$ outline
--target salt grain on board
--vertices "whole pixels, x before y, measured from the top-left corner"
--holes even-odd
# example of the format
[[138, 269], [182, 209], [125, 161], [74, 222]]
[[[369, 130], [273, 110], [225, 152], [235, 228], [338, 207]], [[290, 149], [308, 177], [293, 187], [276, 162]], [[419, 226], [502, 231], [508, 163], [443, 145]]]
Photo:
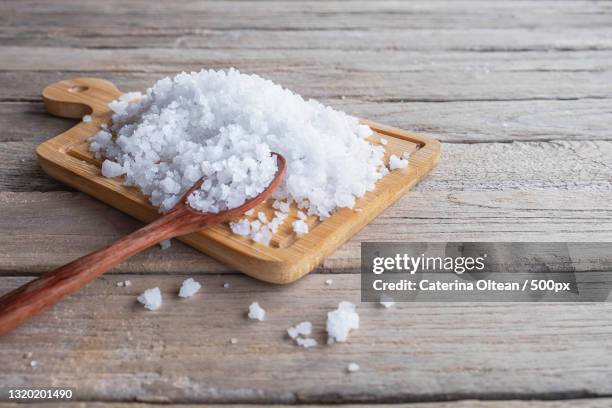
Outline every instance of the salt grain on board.
[[[384, 148], [367, 140], [373, 133], [369, 126], [359, 124], [356, 118], [327, 107], [312, 99], [307, 100], [296, 94], [256, 75], [245, 75], [234, 69], [227, 71], [202, 71], [161, 79], [143, 95], [136, 93], [126, 94], [110, 104], [113, 113], [111, 132], [103, 129], [90, 140], [90, 150], [99, 158], [106, 158], [103, 175], [113, 177], [125, 174], [124, 184], [138, 187], [163, 212], [173, 207], [181, 196], [196, 181], [205, 176], [204, 184], [188, 198], [188, 203], [196, 209], [213, 213], [238, 206], [265, 189], [276, 173], [276, 160], [271, 152], [278, 152], [288, 160], [287, 174], [273, 196], [284, 203], [282, 210], [287, 213], [290, 202], [324, 220], [338, 208], [353, 207], [356, 199], [375, 188], [375, 183], [388, 172], [383, 163]], [[265, 244], [270, 242], [270, 229], [250, 234], [252, 239]], [[303, 224], [297, 224], [298, 231], [305, 234]]]
[[162, 240], [164, 241], [160, 241], [159, 244], [162, 250], [165, 250], [170, 248], [171, 246], [171, 240]]

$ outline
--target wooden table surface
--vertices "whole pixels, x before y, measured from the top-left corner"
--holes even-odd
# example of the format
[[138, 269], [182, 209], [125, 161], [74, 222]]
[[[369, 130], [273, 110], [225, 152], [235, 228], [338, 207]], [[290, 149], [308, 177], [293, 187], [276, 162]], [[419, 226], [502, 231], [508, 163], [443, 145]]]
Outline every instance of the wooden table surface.
[[[78, 401], [105, 407], [141, 407], [135, 402], [261, 404], [391, 403], [421, 402], [424, 407], [602, 407], [612, 405], [612, 309], [611, 304], [400, 304], [388, 311], [371, 304], [359, 304], [362, 326], [345, 344], [308, 350], [296, 347], [282, 335], [287, 327], [304, 320], [313, 321], [316, 339], [324, 341], [325, 314], [341, 300], [359, 301], [359, 244], [368, 240], [612, 241], [612, 3], [587, 1], [423, 1], [186, 1], [164, 2], [136, 1], [0, 1], [0, 294], [138, 228], [139, 222], [46, 176], [36, 164], [35, 146], [76, 123], [46, 115], [39, 95], [45, 84], [81, 75], [111, 79], [123, 90], [143, 90], [160, 77], [184, 70], [235, 67], [267, 77], [304, 95], [359, 116], [436, 137], [443, 142], [442, 160], [433, 174], [302, 280], [285, 288], [256, 282], [177, 242], [169, 250], [149, 249], [0, 341], [0, 407], [10, 407], [9, 388], [70, 387]], [[138, 292], [159, 285], [165, 296], [163, 308], [153, 314], [134, 302]], [[187, 276], [203, 282], [203, 293], [186, 302], [172, 295]], [[269, 320], [252, 324], [243, 317], [250, 301], [258, 301], [268, 310]], [[357, 361], [362, 370], [348, 375], [346, 365]], [[122, 289], [115, 284], [128, 278], [134, 285]]]

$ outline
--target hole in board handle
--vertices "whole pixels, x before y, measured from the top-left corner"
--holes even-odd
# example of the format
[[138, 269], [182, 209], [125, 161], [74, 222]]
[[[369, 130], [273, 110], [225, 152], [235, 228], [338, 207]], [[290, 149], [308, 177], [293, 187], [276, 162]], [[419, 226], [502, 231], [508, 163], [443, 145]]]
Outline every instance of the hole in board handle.
[[69, 92], [74, 93], [78, 93], [86, 91], [89, 88], [86, 86], [80, 86], [76, 85], [78, 86], [73, 86], [68, 89]]

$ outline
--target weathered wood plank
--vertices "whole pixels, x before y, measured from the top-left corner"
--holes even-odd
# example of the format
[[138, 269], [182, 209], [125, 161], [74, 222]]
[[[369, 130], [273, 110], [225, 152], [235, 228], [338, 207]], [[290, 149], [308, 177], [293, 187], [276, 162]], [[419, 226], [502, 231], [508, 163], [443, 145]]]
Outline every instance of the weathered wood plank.
[[[245, 277], [201, 277], [203, 292], [186, 301], [175, 296], [183, 277], [169, 276], [120, 275], [102, 278], [2, 339], [0, 382], [6, 388], [71, 387], [79, 400], [287, 403], [291, 402], [422, 401], [453, 399], [510, 399], [605, 396], [611, 394], [612, 356], [608, 341], [612, 333], [612, 304], [400, 304], [388, 311], [375, 304], [359, 304], [361, 327], [351, 335], [348, 343], [307, 350], [294, 346], [284, 335], [286, 328], [305, 319], [313, 322], [315, 339], [324, 342], [325, 314], [341, 300], [359, 301], [359, 275], [336, 275], [332, 286], [326, 285], [324, 275], [312, 275], [289, 286], [280, 287], [259, 283]], [[151, 286], [159, 286], [164, 296], [164, 306], [156, 312], [148, 312], [134, 301], [138, 293]], [[268, 312], [267, 321], [254, 323], [244, 317], [250, 301], [258, 301]], [[25, 282], [27, 278], [4, 277], [0, 283], [3, 292]], [[351, 375], [345, 372], [348, 362], [358, 362], [362, 370]], [[116, 281], [130, 278], [132, 287], [118, 288]], [[238, 344], [229, 344], [230, 337], [238, 338]], [[230, 282], [230, 289], [222, 289], [223, 282]], [[33, 357], [18, 357], [30, 351]], [[39, 363], [33, 370], [29, 360]]]
[[178, 50], [169, 49], [93, 50], [34, 47], [0, 47], [2, 66], [0, 81], [6, 84], [2, 100], [38, 100], [42, 88], [52, 82], [76, 76], [96, 76], [115, 81], [123, 90], [143, 90], [161, 77], [183, 71], [199, 70], [203, 68], [225, 69], [234, 66], [246, 72], [259, 74], [309, 97], [344, 97], [373, 101], [539, 100], [559, 100], [585, 98], [610, 98], [612, 94], [612, 70], [610, 64], [612, 51], [492, 53], [442, 52], [363, 51], [291, 50], [283, 51], [257, 50]]
[[612, 31], [609, 27], [567, 28], [562, 31], [551, 28], [534, 27], [527, 36], [524, 29], [482, 29], [467, 27], [448, 29], [414, 29], [410, 27], [398, 26], [391, 29], [378, 29], [370, 27], [347, 29], [338, 28], [297, 30], [284, 28], [260, 30], [256, 28], [232, 29], [201, 29], [197, 22], [193, 26], [160, 28], [156, 30], [129, 26], [116, 26], [110, 29], [106, 25], [107, 17], [101, 17], [96, 26], [67, 25], [66, 29], [59, 31], [46, 29], [42, 27], [0, 26], [0, 45], [11, 46], [37, 46], [112, 49], [139, 48], [222, 49], [263, 49], [283, 51], [289, 49], [351, 50], [384, 49], [399, 51], [477, 51], [481, 52], [556, 51], [568, 52], [572, 51], [605, 50], [612, 48]]
[[[2, 2], [0, 25], [11, 26], [12, 21], [17, 20], [28, 29], [34, 32], [52, 29], [69, 32], [73, 26], [94, 27], [104, 19], [108, 21], [103, 25], [110, 31], [116, 28], [155, 32], [170, 28], [196, 27], [201, 30], [216, 29], [256, 29], [260, 30], [281, 29], [303, 30], [339, 28], [347, 29], [411, 27], [435, 29], [440, 28], [517, 28], [528, 29], [542, 26], [560, 29], [604, 27], [609, 25], [612, 10], [606, 2], [588, 2], [574, 1], [558, 3], [553, 1], [540, 2], [534, 1], [510, 3], [478, 1], [457, 2], [452, 0], [431, 2], [425, 0], [408, 2], [398, 1], [362, 1], [306, 2], [246, 1], [240, 3], [183, 1], [179, 10], [164, 2], [153, 4], [144, 0], [132, 2], [128, 5], [119, 0], [101, 3], [72, 0], [44, 4], [36, 1]], [[72, 22], [65, 25], [53, 25], [58, 20]]]
[[[610, 192], [588, 192], [570, 193], [563, 191], [526, 192], [522, 191], [453, 192], [449, 191], [415, 191], [404, 197], [323, 262], [318, 272], [336, 273], [358, 271], [360, 259], [360, 242], [365, 241], [549, 241], [612, 241], [612, 201]], [[136, 229], [141, 224], [125, 215], [81, 193], [0, 193], [0, 263], [0, 274], [33, 273], [59, 266], [103, 246]], [[172, 248], [162, 252], [158, 247], [147, 250], [120, 265], [114, 272], [200, 274], [232, 272], [229, 268], [176, 241]]]
[[[428, 134], [444, 142], [468, 142], [547, 141], [558, 139], [567, 140], [612, 140], [609, 125], [612, 121], [612, 112], [609, 108], [611, 100], [606, 100], [526, 101], [423, 103], [415, 102], [370, 102], [347, 98], [321, 99], [325, 104], [361, 117], [420, 133]], [[0, 102], [0, 142], [13, 141], [31, 141], [42, 142], [68, 129], [76, 121], [52, 117], [46, 113], [42, 102]]]
[[[549, 190], [554, 189], [612, 191], [612, 141], [554, 141], [552, 142], [517, 142], [511, 143], [443, 144], [440, 165], [415, 189], [423, 191], [515, 190]], [[36, 161], [35, 150], [37, 142], [2, 142], [0, 153], [0, 191], [50, 191], [67, 190], [64, 186], [43, 174]]]
[[[526, 401], [516, 400], [494, 401], [469, 400], [438, 402], [383, 404], [341, 404], [341, 408], [568, 408], [572, 407], [581, 408], [608, 408], [612, 403], [612, 398], [588, 398], [583, 399], [557, 400], [553, 401], [533, 400]], [[151, 407], [151, 404], [139, 403], [89, 402], [45, 402], [43, 403], [0, 403], [0, 408], [119, 408], [140, 408]], [[268, 405], [252, 404], [218, 404], [218, 408], [264, 408]], [[339, 404], [302, 404], [302, 408], [338, 408]], [[163, 404], [164, 408], [191, 408], [200, 407], [200, 405], [184, 404]], [[294, 405], [278, 404], [277, 408], [286, 408]]]

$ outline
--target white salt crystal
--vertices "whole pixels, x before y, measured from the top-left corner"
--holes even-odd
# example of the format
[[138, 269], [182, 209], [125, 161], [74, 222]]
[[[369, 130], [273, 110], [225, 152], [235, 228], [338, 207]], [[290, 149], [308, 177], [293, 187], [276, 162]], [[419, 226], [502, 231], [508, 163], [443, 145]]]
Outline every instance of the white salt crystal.
[[403, 152], [402, 157], [402, 158], [407, 159], [411, 158], [410, 157], [410, 153], [406, 151], [407, 152]]
[[82, 121], [85, 122], [91, 122], [92, 120], [92, 119], [91, 115], [86, 115], [82, 117]]
[[326, 281], [325, 279], [325, 284], [328, 285], [328, 286], [333, 284], [333, 280], [331, 279], [327, 279]]
[[171, 246], [171, 240], [163, 240], [159, 242], [159, 244], [162, 250], [165, 250], [170, 248]]
[[273, 204], [273, 208], [278, 210], [284, 213], [288, 213], [290, 210], [290, 205], [289, 203], [284, 201], [276, 200]]
[[120, 281], [116, 283], [116, 286], [121, 287], [125, 286], [124, 285], [124, 282], [122, 281]]
[[202, 211], [217, 212], [236, 207], [265, 189], [276, 173], [276, 159], [271, 155], [272, 151], [282, 154], [287, 160], [287, 172], [274, 196], [282, 212], [288, 212], [291, 202], [303, 204], [306, 211], [323, 219], [330, 216], [337, 208], [352, 207], [356, 199], [375, 188], [375, 182], [383, 176], [384, 147], [370, 143], [366, 138], [373, 133], [368, 126], [359, 124], [356, 118], [330, 108], [312, 99], [307, 100], [296, 94], [256, 75], [245, 75], [232, 68], [227, 71], [202, 70], [196, 73], [182, 73], [172, 78], [162, 78], [143, 95], [136, 93], [126, 94], [109, 105], [114, 112], [111, 129], [115, 137], [103, 129], [90, 140], [90, 149], [98, 158], [103, 157], [117, 163], [116, 171], [102, 174], [111, 176], [125, 174], [124, 183], [138, 187], [160, 211], [168, 211], [197, 178], [206, 177], [202, 187], [187, 199], [191, 206]]
[[300, 219], [293, 222], [292, 225], [294, 232], [299, 236], [306, 234], [309, 230], [309, 229], [308, 225], [302, 220]]
[[36, 360], [32, 360], [31, 362], [30, 360], [30, 365], [32, 368], [36, 368], [38, 366], [38, 362]]
[[160, 289], [157, 287], [145, 290], [136, 300], [143, 304], [145, 308], [149, 310], [154, 311], [160, 308], [162, 304], [162, 298]]
[[125, 173], [123, 167], [119, 164], [110, 160], [105, 160], [102, 165], [101, 170], [103, 176], [105, 177], [109, 177], [110, 178], [119, 176]]
[[408, 160], [399, 158], [399, 157], [395, 155], [391, 155], [389, 159], [389, 169], [392, 170], [404, 168], [408, 166]]
[[258, 302], [253, 302], [249, 307], [248, 315], [249, 319], [263, 321], [265, 318], [265, 309], [261, 308]]
[[366, 138], [372, 135], [373, 133], [372, 129], [369, 126], [365, 125], [359, 125], [358, 129], [358, 133], [359, 137], [364, 138]]
[[312, 330], [312, 326], [311, 322], [307, 321], [305, 321], [300, 323], [295, 326], [291, 327], [287, 330], [288, 335], [293, 339], [295, 339], [299, 336], [308, 336], [311, 334]]
[[309, 338], [297, 337], [295, 340], [296, 344], [297, 344], [302, 347], [306, 348], [310, 348], [315, 347], [319, 344], [317, 342], [315, 339]]
[[235, 222], [230, 223], [230, 227], [233, 233], [234, 233], [241, 236], [248, 236], [250, 233], [251, 228], [251, 224], [248, 219], [242, 219], [241, 221]]
[[339, 302], [339, 304], [337, 309], [331, 312], [328, 312], [327, 317], [326, 330], [328, 334], [328, 344], [332, 344], [336, 342], [345, 342], [348, 337], [349, 331], [355, 329], [359, 329], [359, 316], [355, 310], [355, 305], [346, 301]]
[[250, 216], [252, 216], [254, 213], [254, 209], [251, 209], [247, 211], [246, 210], [245, 215]]
[[391, 296], [384, 294], [380, 296], [380, 301], [379, 303], [386, 308], [389, 308], [395, 305], [395, 302]]
[[230, 283], [227, 282], [223, 284], [223, 287], [226, 289], [230, 288]]
[[201, 284], [196, 281], [192, 278], [187, 278], [189, 279], [184, 280], [179, 291], [178, 297], [187, 298], [191, 297], [201, 289]]
[[258, 216], [259, 221], [261, 221], [261, 223], [266, 224], [268, 223], [268, 220], [265, 213], [261, 212], [259, 212], [257, 218]]
[[297, 214], [298, 219], [302, 220], [306, 220], [307, 216], [304, 212], [300, 211], [298, 211]]
[[132, 284], [133, 283], [129, 280], [125, 280], [127, 281], [124, 281], [124, 286], [127, 287], [131, 286]]
[[384, 138], [380, 138], [380, 142], [382, 145], [386, 145], [388, 144], [388, 140]]
[[254, 241], [264, 245], [268, 246], [270, 242], [272, 239], [272, 232], [267, 228], [262, 228], [257, 231], [251, 234], [251, 237]]
[[347, 367], [347, 371], [350, 373], [352, 373], [356, 372], [360, 370], [360, 366], [356, 363], [352, 362], [354, 363], [349, 363]]
[[238, 343], [238, 339], [236, 338], [231, 338], [230, 341], [231, 344], [236, 344]]

